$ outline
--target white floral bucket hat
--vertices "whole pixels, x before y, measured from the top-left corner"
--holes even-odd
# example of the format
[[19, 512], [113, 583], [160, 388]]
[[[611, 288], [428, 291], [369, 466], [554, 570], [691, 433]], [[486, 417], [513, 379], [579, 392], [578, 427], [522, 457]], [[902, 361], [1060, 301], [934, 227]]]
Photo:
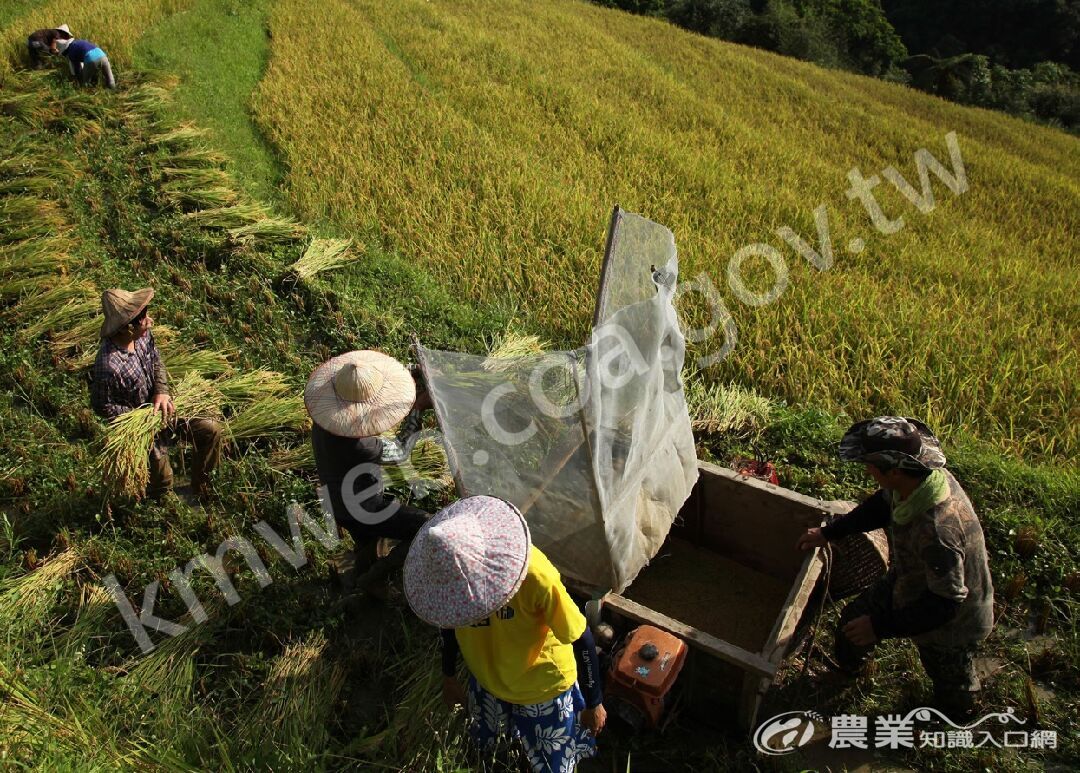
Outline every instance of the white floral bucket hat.
[[531, 543], [529, 529], [523, 516], [513, 504], [491, 496], [473, 496], [461, 500], [445, 508], [427, 522], [413, 540], [404, 567], [405, 594], [412, 609], [425, 622], [441, 628], [463, 627], [484, 619], [506, 605], [519, 589], [527, 573]]

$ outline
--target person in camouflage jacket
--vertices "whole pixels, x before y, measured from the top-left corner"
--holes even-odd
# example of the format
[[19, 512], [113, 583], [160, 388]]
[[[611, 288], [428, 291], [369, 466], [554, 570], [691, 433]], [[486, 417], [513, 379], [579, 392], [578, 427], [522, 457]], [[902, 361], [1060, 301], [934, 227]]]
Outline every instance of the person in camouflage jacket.
[[880, 639], [911, 638], [918, 647], [921, 660], [934, 685], [936, 705], [947, 713], [962, 717], [971, 713], [980, 684], [973, 666], [974, 652], [993, 627], [993, 590], [982, 528], [968, 497], [954, 477], [944, 468], [946, 461], [936, 438], [926, 425], [914, 419], [888, 416], [855, 423], [839, 444], [842, 460], [862, 462], [880, 487], [876, 493], [845, 516], [822, 528], [811, 528], [799, 539], [799, 548], [808, 549], [851, 534], [888, 527], [891, 563], [887, 574], [843, 609], [836, 636], [836, 658], [845, 672], [854, 673]]

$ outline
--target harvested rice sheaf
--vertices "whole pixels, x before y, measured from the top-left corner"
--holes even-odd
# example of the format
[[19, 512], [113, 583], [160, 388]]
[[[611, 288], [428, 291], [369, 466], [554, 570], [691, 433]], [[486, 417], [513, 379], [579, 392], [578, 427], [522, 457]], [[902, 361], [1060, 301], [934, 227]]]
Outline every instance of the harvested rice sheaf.
[[357, 253], [351, 251], [352, 239], [330, 239], [314, 238], [309, 244], [301, 258], [289, 267], [300, 279], [305, 280], [321, 272], [337, 268], [347, 264], [358, 257]]
[[526, 335], [511, 331], [507, 331], [492, 341], [488, 354], [482, 366], [487, 370], [496, 372], [507, 370], [513, 367], [516, 361], [522, 358], [542, 354], [549, 348], [550, 344], [534, 335]]
[[234, 229], [249, 225], [267, 217], [267, 210], [259, 204], [249, 202], [230, 206], [201, 210], [185, 214], [182, 218], [186, 220], [207, 228], [226, 229]]
[[272, 243], [297, 241], [306, 237], [308, 229], [295, 221], [288, 219], [267, 217], [245, 225], [228, 229], [229, 236], [236, 241], [243, 244], [251, 244], [259, 242], [267, 242]]
[[162, 358], [171, 379], [181, 379], [191, 373], [207, 376], [216, 376], [230, 372], [234, 369], [230, 362], [230, 354], [223, 351], [199, 349], [180, 349], [162, 354]]
[[[117, 417], [109, 423], [100, 462], [104, 482], [114, 494], [138, 498], [142, 497], [149, 482], [149, 454], [157, 434], [168, 425], [165, 417], [148, 405], [132, 410]], [[220, 418], [223, 398], [212, 382], [191, 371], [171, 387], [176, 416], [182, 419], [201, 418]]]
[[290, 384], [285, 376], [279, 372], [266, 370], [254, 370], [218, 379], [215, 383], [228, 405], [238, 406], [261, 400], [280, 396], [290, 388]]
[[286, 745], [299, 740], [307, 748], [317, 748], [325, 742], [327, 720], [339, 693], [344, 685], [346, 675], [341, 666], [328, 659], [326, 636], [320, 631], [308, 635], [306, 640], [289, 644], [275, 661], [262, 688], [259, 700], [253, 709], [250, 720], [244, 724], [247, 743], [252, 746], [268, 742]]
[[24, 630], [45, 624], [63, 582], [76, 568], [79, 562], [79, 556], [75, 548], [70, 548], [48, 559], [31, 572], [0, 583], [0, 628]]
[[305, 431], [310, 428], [310, 420], [301, 395], [283, 397], [272, 397], [252, 402], [229, 420], [227, 426], [230, 436], [235, 440], [284, 435]]
[[268, 463], [270, 468], [278, 472], [297, 471], [312, 471], [316, 467], [313, 450], [309, 441], [295, 447], [275, 450], [270, 455]]

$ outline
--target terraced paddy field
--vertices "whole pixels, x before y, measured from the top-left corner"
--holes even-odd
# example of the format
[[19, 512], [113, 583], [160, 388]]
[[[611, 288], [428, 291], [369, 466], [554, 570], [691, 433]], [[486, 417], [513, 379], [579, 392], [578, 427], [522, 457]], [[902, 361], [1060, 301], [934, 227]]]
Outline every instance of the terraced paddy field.
[[[413, 332], [428, 345], [482, 353], [514, 334], [574, 346], [586, 337], [608, 214], [616, 202], [673, 228], [687, 281], [679, 305], [687, 329], [717, 328], [694, 343], [687, 383], [701, 456], [724, 463], [759, 450], [777, 462], [783, 484], [825, 498], [859, 498], [871, 482], [835, 459], [835, 443], [852, 417], [883, 411], [920, 416], [941, 432], [952, 470], [968, 488], [986, 530], [999, 602], [999, 628], [984, 650], [1000, 666], [986, 682], [985, 710], [1011, 708], [1060, 734], [1056, 751], [918, 750], [896, 760], [915, 768], [1028, 770], [1080, 761], [1073, 721], [1080, 696], [1077, 433], [1077, 138], [984, 111], [965, 109], [895, 86], [691, 35], [664, 24], [575, 2], [508, 3], [261, 0], [55, 0], [0, 6], [0, 339], [0, 512], [0, 754], [7, 764], [35, 769], [464, 769], [470, 764], [459, 721], [439, 706], [436, 640], [396, 596], [386, 608], [344, 606], [326, 578], [331, 549], [303, 530], [310, 561], [297, 570], [256, 535], [259, 522], [287, 536], [291, 500], [318, 514], [298, 392], [313, 366], [337, 351], [377, 346], [405, 358]], [[131, 500], [103, 486], [101, 458], [109, 430], [88, 411], [85, 372], [95, 350], [97, 296], [104, 287], [155, 285], [159, 343], [177, 381], [189, 373], [209, 383], [234, 437], [215, 481], [220, 501], [203, 510]], [[885, 714], [926, 699], [930, 687], [909, 644], [885, 645], [873, 671], [834, 693], [815, 681], [838, 607], [828, 605], [812, 651], [801, 650], [782, 679], [779, 710], [814, 706], [828, 713]], [[600, 768], [743, 769], [757, 760], [745, 739], [684, 715], [662, 735], [604, 734]], [[27, 30], [63, 22], [108, 50], [121, 82], [117, 94], [74, 90], [60, 69], [28, 74], [19, 59]], [[172, 572], [238, 535], [253, 541], [273, 580], [266, 588], [236, 552], [224, 564], [241, 600], [227, 605], [211, 572], [192, 574], [208, 620], [194, 625]], [[181, 637], [149, 631], [156, 649], [144, 654], [109, 593], [111, 575], [137, 609], [149, 584], [160, 582], [156, 614], [189, 626]], [[350, 239], [344, 266], [302, 279], [296, 261]], [[427, 453], [434, 490], [419, 503], [434, 510], [450, 497], [440, 459]], [[272, 409], [247, 413], [255, 394]]]

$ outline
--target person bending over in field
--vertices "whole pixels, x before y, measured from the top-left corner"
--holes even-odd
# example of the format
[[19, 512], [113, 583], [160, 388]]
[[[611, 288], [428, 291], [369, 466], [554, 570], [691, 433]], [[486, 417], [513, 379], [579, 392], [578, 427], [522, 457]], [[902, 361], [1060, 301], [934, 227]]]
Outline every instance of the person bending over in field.
[[108, 89], [116, 89], [116, 82], [108, 57], [102, 49], [88, 40], [67, 38], [69, 39], [56, 41], [56, 50], [69, 60], [69, 69], [80, 85], [97, 85], [100, 76], [104, 77], [105, 84]]
[[[370, 598], [385, 599], [387, 583], [393, 571], [404, 563], [409, 543], [430, 514], [385, 495], [380, 465], [396, 465], [407, 461], [422, 424], [422, 411], [431, 407], [430, 398], [418, 376], [395, 359], [375, 350], [347, 352], [322, 364], [311, 375], [305, 389], [305, 405], [313, 423], [311, 440], [320, 482], [320, 497], [340, 528], [344, 528], [353, 537], [359, 573], [356, 590]], [[377, 558], [380, 539], [400, 540], [384, 559]], [[396, 438], [378, 437], [401, 422]]]
[[63, 24], [55, 28], [47, 28], [37, 30], [28, 36], [27, 42], [29, 59], [31, 67], [38, 69], [46, 65], [41, 55], [46, 54], [58, 55], [57, 41], [62, 40], [69, 41], [73, 38], [67, 25]]
[[993, 591], [982, 527], [965, 492], [945, 467], [946, 460], [933, 433], [916, 419], [887, 416], [853, 424], [840, 443], [840, 458], [861, 463], [881, 488], [872, 496], [845, 516], [824, 527], [809, 529], [798, 541], [799, 548], [810, 549], [847, 535], [888, 527], [892, 558], [887, 574], [843, 609], [836, 635], [836, 658], [844, 671], [854, 674], [879, 640], [891, 638], [912, 638], [916, 644], [924, 667], [933, 683], [937, 708], [961, 718], [972, 713], [980, 684], [973, 666], [973, 654], [993, 626]]
[[[467, 703], [471, 737], [482, 752], [488, 752], [502, 736], [520, 740], [532, 771], [539, 773], [573, 773], [579, 760], [595, 755], [596, 739], [606, 722], [595, 643], [582, 614], [568, 594], [556, 568], [531, 541], [528, 526], [515, 505], [491, 496], [472, 496], [452, 504], [430, 520], [416, 536], [405, 564], [405, 593], [411, 608], [422, 620], [442, 629], [443, 699], [449, 705]], [[467, 696], [456, 675], [458, 653], [462, 655], [470, 675]]]
[[109, 421], [146, 403], [173, 421], [171, 426], [158, 433], [150, 453], [148, 496], [157, 500], [172, 488], [173, 475], [168, 456], [168, 445], [177, 436], [190, 440], [194, 448], [191, 479], [192, 493], [202, 502], [210, 497], [210, 474], [218, 463], [222, 439], [222, 425], [211, 419], [175, 419], [173, 402], [169, 394], [166, 372], [151, 331], [153, 320], [147, 309], [155, 293], [151, 287], [131, 292], [119, 289], [107, 289], [102, 296], [102, 307], [105, 318], [101, 330], [101, 345], [92, 371], [91, 402], [94, 411]]

